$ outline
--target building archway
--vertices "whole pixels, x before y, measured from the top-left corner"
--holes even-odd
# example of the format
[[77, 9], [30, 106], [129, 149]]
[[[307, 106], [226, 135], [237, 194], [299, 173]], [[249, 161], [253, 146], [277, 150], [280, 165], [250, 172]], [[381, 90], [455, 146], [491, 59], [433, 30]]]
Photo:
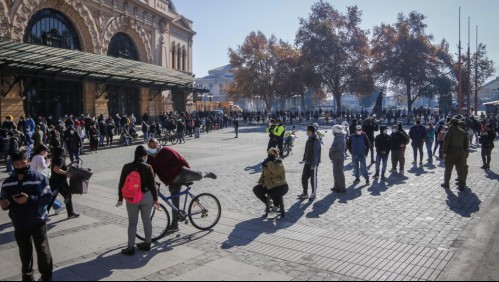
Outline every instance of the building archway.
[[[83, 108], [83, 88], [82, 83], [65, 81], [53, 79], [43, 79], [31, 78], [24, 80], [24, 111], [26, 115], [39, 116], [52, 116], [56, 118], [71, 114], [78, 115], [82, 114]], [[76, 50], [82, 51], [81, 43], [76, 29], [65, 15], [53, 9], [43, 9], [34, 14], [29, 21], [25, 31], [23, 41], [30, 44], [49, 46], [56, 48]]]
[[[109, 87], [107, 92], [108, 98], [108, 111], [110, 115], [114, 115], [118, 114], [122, 115], [124, 114], [128, 115], [133, 114], [140, 117], [140, 88], [134, 87]], [[126, 33], [118, 32], [111, 39], [107, 51], [107, 55], [113, 57], [126, 59], [130, 60], [139, 61], [139, 55], [138, 50], [134, 42]]]

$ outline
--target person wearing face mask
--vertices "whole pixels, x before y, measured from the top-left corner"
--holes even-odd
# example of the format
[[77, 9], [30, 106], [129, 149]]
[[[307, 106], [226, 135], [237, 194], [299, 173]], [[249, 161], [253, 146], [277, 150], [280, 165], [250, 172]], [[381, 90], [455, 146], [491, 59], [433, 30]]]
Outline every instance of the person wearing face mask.
[[355, 134], [350, 137], [348, 144], [348, 149], [352, 156], [352, 160], [354, 168], [354, 173], [356, 178], [354, 184], [360, 183], [360, 173], [364, 177], [366, 181], [366, 185], [370, 185], [370, 181], [368, 175], [366, 159], [368, 155], [370, 148], [370, 142], [368, 137], [362, 130], [362, 126], [358, 124]]
[[128, 176], [133, 172], [137, 172], [140, 176], [141, 189], [143, 194], [143, 198], [139, 203], [135, 204], [127, 202], [126, 205], [129, 221], [128, 232], [128, 247], [122, 251], [122, 254], [130, 256], [135, 255], [135, 241], [139, 216], [139, 212], [141, 215], [146, 239], [145, 242], [137, 244], [137, 247], [141, 250], [146, 251], [150, 251], [152, 240], [152, 228], [153, 228], [150, 216], [154, 206], [159, 208], [158, 192], [157, 190], [153, 168], [147, 164], [148, 152], [144, 146], [138, 146], [135, 151], [134, 162], [127, 164], [123, 167], [118, 188], [119, 192], [118, 193], [119, 197], [117, 206], [121, 206], [124, 200], [123, 193], [123, 188]]
[[[192, 170], [189, 164], [184, 157], [174, 150], [168, 147], [161, 147], [157, 139], [151, 139], [148, 143], [148, 154], [147, 163], [152, 166], [154, 172], [163, 184], [170, 187], [168, 188], [172, 196], [180, 193], [183, 184], [194, 181], [199, 181], [204, 178], [217, 179], [217, 176], [213, 173]], [[171, 224], [167, 233], [179, 232], [178, 221], [178, 217], [174, 211]], [[180, 198], [176, 198], [171, 200], [173, 204], [178, 210], [180, 202]]]
[[48, 142], [49, 146], [51, 149], [54, 148], [59, 147], [62, 145], [60, 133], [57, 131], [53, 125], [52, 124], [49, 128], [48, 138]]
[[[298, 199], [303, 200], [308, 199], [312, 201], [316, 199], [317, 185], [318, 187], [317, 180], [318, 167], [321, 162], [321, 143], [319, 139], [314, 126], [308, 126], [307, 132], [308, 138], [305, 149], [303, 160], [305, 164], [302, 176], [303, 193], [298, 196]], [[308, 181], [310, 180], [312, 188], [312, 194], [308, 197]]]
[[[256, 197], [262, 201], [266, 206], [267, 202], [267, 196], [269, 193], [275, 207], [283, 207], [283, 197], [289, 192], [289, 187], [286, 180], [284, 163], [279, 157], [280, 153], [278, 148], [271, 148], [268, 152], [268, 158], [263, 161], [263, 171], [257, 186], [252, 189]], [[281, 210], [281, 215], [284, 216], [285, 212]]]
[[75, 161], [79, 161], [80, 151], [80, 147], [82, 146], [82, 142], [81, 138], [76, 131], [74, 127], [71, 127], [66, 131], [65, 138], [71, 162], [74, 163]]
[[9, 210], [9, 216], [14, 227], [14, 235], [19, 248], [20, 257], [22, 266], [22, 281], [34, 281], [33, 248], [33, 242], [37, 253], [38, 269], [42, 276], [42, 281], [52, 281], [53, 263], [47, 233], [47, 223], [48, 214], [46, 207], [50, 202], [52, 197], [51, 190], [48, 179], [44, 176], [36, 172], [31, 171], [28, 166], [29, 162], [26, 154], [19, 152], [11, 156], [14, 166], [14, 174], [4, 181], [1, 190], [0, 207], [5, 211]]
[[409, 132], [409, 135], [412, 141], [412, 145], [414, 154], [414, 161], [413, 163], [416, 167], [417, 163], [418, 153], [419, 151], [420, 166], [424, 165], [423, 164], [423, 159], [424, 157], [423, 152], [423, 148], [425, 141], [427, 137], [427, 129], [421, 124], [421, 120], [419, 117], [416, 121], [416, 125], [412, 126]]
[[381, 126], [380, 128], [381, 134], [376, 137], [374, 143], [375, 141], [376, 153], [376, 173], [373, 178], [377, 179], [380, 175], [380, 166], [383, 162], [381, 177], [382, 180], [386, 180], [386, 175], [385, 175], [387, 167], [388, 158], [390, 153], [391, 145], [392, 141], [390, 135], [387, 134], [387, 126]]
[[334, 184], [334, 188], [331, 190], [340, 193], [346, 193], [346, 187], [344, 171], [344, 167], [346, 146], [346, 133], [343, 126], [339, 125], [336, 125], [333, 127], [334, 141], [330, 150], [329, 155], [331, 160], [333, 164]]

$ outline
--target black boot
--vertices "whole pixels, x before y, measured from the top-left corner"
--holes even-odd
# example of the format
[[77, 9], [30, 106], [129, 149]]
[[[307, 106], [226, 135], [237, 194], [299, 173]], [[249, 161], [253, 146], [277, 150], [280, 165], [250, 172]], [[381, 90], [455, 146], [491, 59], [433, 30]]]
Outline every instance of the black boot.
[[144, 242], [142, 243], [138, 243], [137, 246], [140, 250], [148, 252], [151, 250], [151, 243], [148, 243]]

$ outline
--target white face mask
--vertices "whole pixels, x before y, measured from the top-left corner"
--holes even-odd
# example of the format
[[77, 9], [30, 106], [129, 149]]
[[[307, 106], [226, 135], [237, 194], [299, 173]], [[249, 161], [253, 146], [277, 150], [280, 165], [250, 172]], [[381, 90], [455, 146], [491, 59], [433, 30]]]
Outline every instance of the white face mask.
[[155, 148], [157, 149], [148, 149], [148, 153], [151, 155], [154, 155], [158, 153], [159, 152], [159, 148]]
[[362, 131], [357, 131], [356, 134], [360, 136], [362, 133]]
[[76, 132], [72, 130], [71, 129], [70, 134], [74, 134]]

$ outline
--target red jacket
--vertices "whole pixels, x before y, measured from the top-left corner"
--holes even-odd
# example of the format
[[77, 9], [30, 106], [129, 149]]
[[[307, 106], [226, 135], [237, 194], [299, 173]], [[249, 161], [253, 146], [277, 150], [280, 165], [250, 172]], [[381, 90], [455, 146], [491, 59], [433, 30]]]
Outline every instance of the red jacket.
[[158, 153], [154, 156], [148, 156], [147, 163], [153, 167], [154, 172], [165, 185], [171, 185], [175, 178], [180, 174], [183, 167], [190, 168], [190, 166], [186, 160], [179, 153], [174, 150], [167, 147], [162, 147]]

